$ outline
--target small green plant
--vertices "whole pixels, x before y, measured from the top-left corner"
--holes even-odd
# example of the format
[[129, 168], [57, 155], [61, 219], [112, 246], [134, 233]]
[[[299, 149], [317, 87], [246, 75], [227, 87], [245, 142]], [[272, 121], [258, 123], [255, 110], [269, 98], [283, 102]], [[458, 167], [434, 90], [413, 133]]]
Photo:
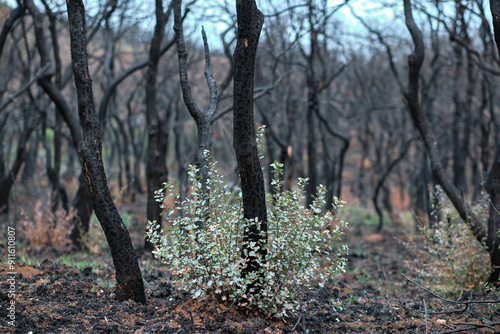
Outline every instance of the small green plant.
[[93, 261], [89, 259], [80, 259], [75, 256], [76, 255], [70, 254], [64, 254], [57, 258], [56, 263], [64, 264], [65, 265], [76, 268], [77, 269], [82, 270], [88, 267], [92, 267], [94, 269], [102, 269], [102, 265]]
[[[268, 210], [268, 230], [267, 259], [260, 259], [264, 271], [244, 277], [240, 274], [246, 263], [241, 253], [244, 233], [250, 223], [243, 219], [241, 194], [232, 194], [224, 184], [222, 175], [218, 173], [214, 163], [210, 163], [208, 203], [201, 193], [201, 184], [196, 176], [196, 167], [190, 167], [189, 176], [192, 183], [192, 197], [177, 204], [176, 208], [165, 208], [167, 219], [174, 227], [169, 235], [157, 234], [156, 222], [149, 222], [145, 238], [157, 245], [153, 255], [170, 266], [179, 279], [182, 288], [192, 293], [193, 298], [201, 299], [208, 295], [214, 296], [222, 301], [233, 300], [240, 306], [259, 310], [268, 315], [280, 316], [299, 312], [302, 294], [312, 289], [315, 281], [322, 281], [345, 271], [345, 260], [342, 256], [347, 252], [347, 247], [338, 244], [347, 223], [341, 221], [333, 228], [329, 225], [335, 218], [335, 212], [321, 213], [325, 204], [326, 189], [322, 186], [318, 187], [313, 204], [305, 211], [302, 203], [305, 197], [306, 179], [299, 179], [299, 191], [281, 191], [283, 166], [274, 162], [275, 176], [272, 183], [275, 191], [266, 197]], [[157, 201], [164, 203], [166, 198], [174, 195], [174, 184], [166, 183], [163, 189], [156, 192]], [[263, 281], [259, 293], [247, 291], [258, 278]], [[335, 198], [335, 209], [340, 208], [344, 203]], [[250, 245], [249, 256], [257, 249], [257, 245]], [[202, 230], [197, 228], [197, 222], [204, 221]], [[183, 210], [183, 216], [176, 215], [176, 210]]]
[[32, 257], [26, 256], [22, 256], [21, 259], [22, 263], [23, 261], [26, 266], [38, 266], [40, 265], [40, 261], [37, 259]]
[[[490, 299], [493, 300], [500, 300], [500, 287], [494, 286], [491, 285], [491, 284], [487, 282], [483, 284], [482, 289], [484, 291], [490, 295]], [[492, 303], [491, 302], [490, 307], [496, 310], [500, 309], [500, 303]]]
[[[432, 227], [422, 227], [425, 244], [425, 251], [420, 253], [420, 261], [422, 265], [419, 270], [421, 277], [430, 283], [434, 290], [449, 295], [454, 295], [464, 291], [480, 289], [482, 285], [487, 279], [491, 271], [489, 256], [485, 246], [478, 242], [466, 224], [459, 216], [449, 200], [440, 187], [436, 187], [435, 194], [439, 203], [434, 209], [433, 216], [437, 219]], [[474, 206], [473, 211], [479, 219], [487, 220], [487, 200], [483, 200]]]
[[111, 280], [107, 277], [107, 276], [103, 278], [99, 278], [99, 283], [98, 283], [101, 288], [106, 291], [107, 290], [113, 290], [115, 286], [114, 282]]

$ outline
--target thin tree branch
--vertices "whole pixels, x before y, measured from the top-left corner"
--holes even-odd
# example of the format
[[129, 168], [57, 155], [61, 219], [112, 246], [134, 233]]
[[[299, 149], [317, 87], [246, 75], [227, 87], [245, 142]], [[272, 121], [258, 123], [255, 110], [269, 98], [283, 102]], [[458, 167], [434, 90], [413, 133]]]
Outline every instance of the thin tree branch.
[[9, 95], [6, 101], [1, 105], [0, 106], [0, 113], [10, 104], [20, 95], [25, 91], [34, 83], [40, 78], [45, 75], [45, 72], [50, 68], [50, 64], [46, 64], [29, 82], [12, 95]]
[[[287, 75], [291, 73], [292, 72], [287, 72], [271, 85], [254, 89], [254, 93], [259, 93], [255, 95], [254, 96], [254, 101], [264, 96], [270, 92], [272, 90], [277, 87], [277, 86]], [[213, 123], [227, 114], [233, 110], [233, 106], [231, 105], [224, 109], [215, 115], [212, 119], [211, 124]]]

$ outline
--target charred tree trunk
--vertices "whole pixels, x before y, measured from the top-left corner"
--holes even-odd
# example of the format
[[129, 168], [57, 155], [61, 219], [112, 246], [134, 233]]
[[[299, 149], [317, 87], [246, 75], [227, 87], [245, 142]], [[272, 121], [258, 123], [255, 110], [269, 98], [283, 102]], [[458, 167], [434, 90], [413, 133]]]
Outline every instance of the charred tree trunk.
[[85, 174], [81, 173], [79, 176], [79, 186], [73, 201], [73, 206], [76, 210], [76, 215], [73, 222], [73, 227], [70, 234], [70, 238], [74, 249], [79, 250], [84, 249], [84, 245], [82, 242], [82, 238], [89, 232], [90, 221], [93, 211], [93, 206], [90, 200], [89, 181]]
[[[490, 196], [490, 202], [488, 224], [488, 231], [487, 246], [490, 252], [491, 261], [493, 272], [490, 276], [489, 282], [498, 282], [500, 275], [500, 238], [498, 234], [500, 227], [500, 142], [496, 141], [497, 149], [495, 159], [489, 173], [486, 185], [486, 189]], [[500, 0], [490, 0], [490, 6], [493, 19], [494, 34], [497, 48], [500, 55]]]
[[[156, 221], [160, 229], [162, 218], [161, 213], [161, 209], [155, 199], [154, 192], [161, 188], [162, 184], [168, 181], [168, 171], [166, 163], [168, 132], [164, 123], [157, 110], [157, 78], [158, 66], [161, 53], [161, 44], [163, 39], [166, 22], [166, 17], [163, 11], [163, 5], [162, 0], [156, 0], [156, 24], [154, 34], [151, 42], [146, 82], [146, 102], [148, 129], [148, 141], [146, 170], [147, 186], [147, 217], [148, 221]], [[148, 251], [153, 251], [153, 245], [149, 241], [145, 240], [144, 249]]]
[[91, 80], [88, 68], [88, 62], [86, 50], [86, 33], [85, 10], [82, 0], [67, 0], [72, 65], [78, 100], [78, 111], [83, 131], [83, 139], [78, 148], [82, 161], [82, 169], [89, 182], [89, 188], [92, 202], [96, 215], [100, 222], [106, 236], [116, 271], [116, 299], [121, 300], [132, 299], [137, 302], [146, 302], [144, 286], [138, 262], [129, 233], [124, 224], [112, 199], [109, 189], [102, 159], [102, 148], [100, 124], [95, 106]]
[[[257, 7], [255, 0], [236, 0], [238, 26], [237, 33], [237, 43], [234, 56], [233, 135], [233, 144], [235, 151], [241, 183], [243, 202], [244, 218], [255, 221], [250, 226], [244, 238], [244, 243], [241, 256], [248, 258], [247, 264], [242, 273], [244, 277], [251, 273], [260, 271], [261, 267], [257, 261], [258, 257], [262, 262], [266, 262], [267, 252], [266, 248], [267, 240], [267, 219], [264, 178], [258, 155], [253, 109], [253, 100], [255, 61], [259, 37], [264, 21], [264, 17], [262, 13]], [[248, 256], [249, 250], [248, 244], [254, 242], [259, 246], [255, 256]], [[260, 282], [256, 282], [252, 288], [259, 290]]]
[[488, 228], [487, 246], [490, 252], [491, 263], [493, 270], [492, 274], [490, 275], [489, 282], [498, 282], [500, 277], [500, 239], [498, 235], [500, 228], [500, 149], [497, 148], [497, 152], [486, 183], [486, 189], [490, 196]]

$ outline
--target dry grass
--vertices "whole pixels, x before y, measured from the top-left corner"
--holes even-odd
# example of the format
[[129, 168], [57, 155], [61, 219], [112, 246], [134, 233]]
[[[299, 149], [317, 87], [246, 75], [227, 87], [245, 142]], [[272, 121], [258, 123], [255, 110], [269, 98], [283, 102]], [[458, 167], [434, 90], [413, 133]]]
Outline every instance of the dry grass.
[[67, 213], [65, 210], [61, 209], [57, 210], [54, 214], [49, 207], [49, 203], [44, 203], [40, 200], [38, 200], [32, 212], [25, 210], [22, 211], [23, 220], [20, 225], [19, 229], [25, 240], [29, 242], [30, 246], [47, 246], [55, 248], [65, 248], [70, 242], [69, 235], [72, 228], [72, 219], [76, 216], [76, 211], [72, 210]]

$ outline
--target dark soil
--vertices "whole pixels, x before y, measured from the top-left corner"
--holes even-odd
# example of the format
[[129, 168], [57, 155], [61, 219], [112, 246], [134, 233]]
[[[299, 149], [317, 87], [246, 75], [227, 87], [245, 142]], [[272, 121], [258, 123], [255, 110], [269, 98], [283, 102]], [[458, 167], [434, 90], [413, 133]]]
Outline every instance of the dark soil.
[[[461, 304], [455, 305], [437, 300], [413, 284], [408, 284], [402, 273], [412, 276], [412, 268], [407, 267], [414, 257], [401, 241], [407, 238], [404, 234], [395, 232], [395, 228], [383, 234], [366, 234], [367, 228], [360, 225], [351, 227], [348, 233], [348, 242], [352, 250], [348, 260], [348, 272], [336, 280], [328, 283], [322, 288], [318, 287], [304, 298], [304, 310], [301, 314], [283, 319], [275, 319], [264, 317], [256, 313], [247, 314], [242, 310], [209, 298], [202, 301], [193, 300], [189, 295], [169, 283], [167, 269], [161, 265], [149, 265], [154, 262], [150, 255], [140, 255], [147, 292], [147, 304], [138, 304], [132, 301], [118, 302], [113, 297], [114, 271], [108, 256], [93, 259], [99, 266], [78, 269], [58, 262], [58, 255], [48, 251], [36, 255], [40, 262], [29, 266], [19, 261], [17, 266], [15, 310], [16, 327], [9, 326], [7, 322], [9, 299], [8, 267], [3, 263], [0, 268], [0, 316], [1, 332], [12, 333], [229, 333], [405, 333], [450, 332], [485, 333], [500, 332], [500, 309], [500, 304], [472, 304], [463, 312], [431, 314], [431, 312], [451, 311], [464, 308]], [[465, 299], [484, 300], [496, 297], [482, 292], [468, 293]], [[335, 304], [341, 300], [341, 308]]]

